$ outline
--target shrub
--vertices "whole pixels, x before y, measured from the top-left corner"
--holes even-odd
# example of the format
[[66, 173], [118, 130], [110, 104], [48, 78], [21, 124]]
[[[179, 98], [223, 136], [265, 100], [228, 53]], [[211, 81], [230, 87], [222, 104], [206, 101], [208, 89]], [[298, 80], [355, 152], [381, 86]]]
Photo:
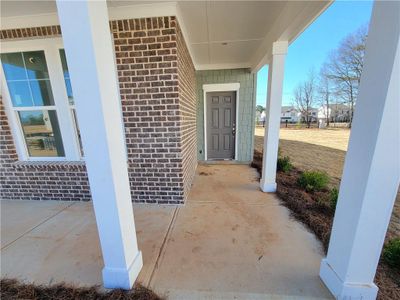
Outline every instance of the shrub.
[[383, 252], [383, 258], [386, 263], [390, 266], [400, 271], [400, 238], [396, 238], [391, 240], [385, 245]]
[[277, 169], [278, 171], [289, 172], [292, 168], [293, 167], [288, 156], [283, 156], [285, 157], [279, 157], [277, 161]]
[[298, 184], [308, 192], [319, 191], [326, 188], [329, 181], [329, 177], [326, 173], [317, 171], [304, 171], [300, 176], [298, 180]]
[[333, 188], [332, 188], [329, 195], [330, 205], [331, 209], [334, 211], [336, 208], [337, 203], [338, 199], [339, 190], [335, 187]]

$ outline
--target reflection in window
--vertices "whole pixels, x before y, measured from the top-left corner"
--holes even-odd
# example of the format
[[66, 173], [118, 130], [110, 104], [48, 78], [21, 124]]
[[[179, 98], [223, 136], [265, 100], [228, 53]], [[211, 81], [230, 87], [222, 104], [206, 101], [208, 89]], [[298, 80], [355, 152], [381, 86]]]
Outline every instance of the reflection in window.
[[35, 106], [49, 106], [54, 105], [53, 98], [51, 91], [50, 81], [48, 80], [31, 80], [30, 82], [30, 86], [32, 94], [33, 101]]
[[64, 49], [60, 49], [59, 52], [62, 65], [64, 80], [67, 94], [69, 103], [75, 126], [77, 139], [78, 139], [80, 150], [81, 156], [83, 156], [83, 148], [82, 144], [80, 131], [75, 109], [71, 83], [70, 80], [67, 62], [66, 60], [65, 51]]
[[74, 105], [74, 101], [73, 97], [71, 84], [69, 74], [68, 67], [67, 63], [64, 49], [60, 49], [59, 51], [62, 65], [63, 70], [63, 74], [66, 88], [69, 101], [70, 105]]
[[31, 79], [49, 79], [49, 75], [48, 72], [45, 58], [44, 51], [34, 51], [32, 52], [23, 52], [22, 55], [24, 59], [25, 67], [27, 71], [28, 78]]
[[27, 151], [30, 157], [61, 157], [65, 156], [62, 140], [51, 87], [44, 51], [32, 51], [28, 52], [8, 53], [1, 54], [1, 60], [12, 104], [12, 108], [18, 116], [19, 123], [22, 129]]
[[44, 106], [50, 106], [54, 105], [53, 97], [44, 51], [33, 51], [29, 52], [9, 53], [1, 54], [2, 63], [12, 102], [15, 107]]
[[73, 118], [75, 125], [76, 130], [76, 134], [78, 139], [80, 150], [81, 155], [82, 157], [84, 153], [83, 150], [82, 141], [79, 127], [76, 114], [76, 110], [74, 109], [72, 109]]
[[64, 150], [62, 142], [61, 135], [55, 110], [35, 110], [33, 111], [19, 111], [18, 113], [26, 144], [30, 157], [55, 157], [64, 156]]
[[29, 83], [28, 81], [9, 81], [7, 82], [9, 90], [9, 91], [13, 105], [19, 107], [26, 107], [31, 106], [33, 105], [32, 100], [32, 95], [30, 90]]

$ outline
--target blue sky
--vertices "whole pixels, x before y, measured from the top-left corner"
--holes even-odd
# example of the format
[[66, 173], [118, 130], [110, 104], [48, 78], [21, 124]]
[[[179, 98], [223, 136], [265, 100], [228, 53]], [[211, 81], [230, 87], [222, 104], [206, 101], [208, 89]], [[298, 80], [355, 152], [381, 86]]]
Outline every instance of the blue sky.
[[[292, 101], [292, 93], [297, 84], [305, 79], [310, 69], [314, 68], [317, 73], [331, 51], [338, 47], [340, 41], [350, 33], [354, 32], [360, 27], [369, 23], [373, 2], [371, 1], [336, 1], [316, 20], [290, 45], [286, 59], [285, 66], [285, 75], [283, 95], [283, 105], [290, 105]], [[267, 78], [268, 76], [268, 66], [264, 66], [258, 73], [257, 88], [257, 104], [265, 106]]]

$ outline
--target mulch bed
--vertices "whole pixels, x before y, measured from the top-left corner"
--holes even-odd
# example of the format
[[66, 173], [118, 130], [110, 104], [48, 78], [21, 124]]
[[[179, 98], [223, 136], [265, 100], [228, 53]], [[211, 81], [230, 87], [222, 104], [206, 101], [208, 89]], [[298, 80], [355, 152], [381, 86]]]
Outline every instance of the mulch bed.
[[[317, 237], [322, 243], [326, 254], [328, 247], [334, 215], [334, 211], [329, 205], [329, 190], [318, 192], [309, 193], [303, 190], [297, 183], [301, 171], [294, 167], [291, 171], [286, 173], [282, 172], [277, 172], [277, 194], [283, 205], [290, 209], [292, 216], [307, 226]], [[388, 267], [381, 259], [376, 273], [375, 282], [379, 288], [378, 300], [387, 300], [400, 299], [400, 273], [392, 268]], [[260, 175], [262, 171], [262, 153], [255, 151], [253, 161], [251, 166], [257, 169]]]
[[125, 300], [131, 299], [138, 300], [159, 300], [163, 299], [150, 290], [138, 284], [136, 284], [132, 290], [125, 290], [117, 289], [106, 292], [100, 291], [98, 287], [79, 287], [79, 288], [64, 284], [53, 285], [49, 286], [42, 285], [26, 284], [20, 282], [14, 279], [1, 279], [0, 283], [1, 295], [1, 300], [28, 299], [47, 300], [58, 299], [62, 300], [73, 299], [79, 300], [88, 299], [104, 300], [108, 299]]

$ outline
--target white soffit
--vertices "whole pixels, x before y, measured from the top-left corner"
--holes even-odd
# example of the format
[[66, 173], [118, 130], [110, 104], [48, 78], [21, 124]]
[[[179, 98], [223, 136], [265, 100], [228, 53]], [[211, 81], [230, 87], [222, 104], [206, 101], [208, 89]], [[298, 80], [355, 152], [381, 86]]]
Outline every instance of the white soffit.
[[[196, 69], [251, 68], [256, 71], [264, 64], [268, 63], [272, 45], [274, 41], [285, 40], [291, 42], [321, 13], [328, 7], [331, 1], [177, 1], [130, 1], [108, 0], [109, 16], [111, 20], [130, 18], [169, 16], [176, 15], [179, 22], [190, 53], [194, 62]], [[22, 28], [27, 27], [55, 25], [59, 24], [56, 8], [55, 1], [7, 1], [1, 0], [1, 29]]]
[[256, 70], [268, 62], [273, 41], [286, 40], [291, 42], [322, 12], [328, 7], [331, 1], [178, 1], [178, 7], [181, 12], [179, 18], [180, 23], [185, 25], [184, 29], [187, 42], [192, 54], [196, 69], [215, 69], [235, 67], [247, 67]]

